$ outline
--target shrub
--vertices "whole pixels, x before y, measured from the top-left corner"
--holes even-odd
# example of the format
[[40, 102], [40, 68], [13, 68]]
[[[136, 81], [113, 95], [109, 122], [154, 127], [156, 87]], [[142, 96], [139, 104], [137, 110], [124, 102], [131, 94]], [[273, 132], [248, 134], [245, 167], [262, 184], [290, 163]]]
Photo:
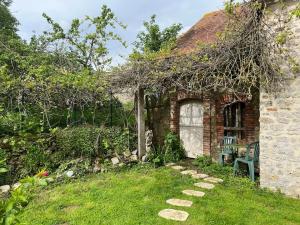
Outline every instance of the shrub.
[[193, 164], [199, 166], [201, 168], [203, 168], [211, 165], [212, 163], [212, 158], [209, 156], [201, 156], [197, 157]]
[[153, 163], [155, 167], [161, 166], [169, 162], [175, 162], [179, 161], [185, 157], [185, 151], [183, 146], [177, 134], [170, 132], [166, 134], [164, 141], [164, 145], [162, 146], [154, 146], [151, 151], [148, 155], [148, 160]]
[[165, 136], [163, 151], [164, 149], [164, 162], [176, 162], [184, 158], [185, 157], [185, 153], [184, 148], [177, 134], [170, 132]]
[[51, 167], [51, 161], [50, 154], [48, 154], [42, 146], [38, 144], [33, 144], [31, 143], [26, 146], [26, 154], [23, 156], [22, 163], [23, 168], [20, 171], [20, 177], [24, 177], [26, 176], [35, 174], [38, 171], [45, 168], [50, 169]]
[[132, 135], [128, 130], [123, 130], [117, 127], [107, 128], [103, 127], [101, 128], [90, 126], [82, 126], [80, 127], [75, 127], [60, 129], [56, 132], [56, 141], [58, 146], [58, 150], [63, 158], [70, 158], [79, 157], [92, 158], [96, 156], [102, 156], [115, 154], [120, 154], [129, 149], [135, 144], [136, 140], [136, 136]]
[[1, 150], [0, 153], [0, 159], [4, 156], [8, 165], [9, 173], [7, 173], [4, 179], [6, 183], [16, 182], [15, 181], [21, 178], [35, 174], [38, 171], [44, 168], [48, 167], [52, 168], [51, 165], [51, 152], [47, 151], [50, 145], [50, 139], [48, 135], [40, 135], [42, 134], [34, 135], [25, 134], [2, 138], [0, 141]]
[[62, 159], [64, 158], [83, 157], [87, 157], [89, 158], [96, 154], [96, 146], [95, 148], [98, 132], [99, 134], [99, 129], [92, 127], [85, 127], [81, 126], [83, 127], [76, 127], [61, 129], [57, 130], [56, 135], [56, 141], [58, 149], [58, 151], [60, 151]]

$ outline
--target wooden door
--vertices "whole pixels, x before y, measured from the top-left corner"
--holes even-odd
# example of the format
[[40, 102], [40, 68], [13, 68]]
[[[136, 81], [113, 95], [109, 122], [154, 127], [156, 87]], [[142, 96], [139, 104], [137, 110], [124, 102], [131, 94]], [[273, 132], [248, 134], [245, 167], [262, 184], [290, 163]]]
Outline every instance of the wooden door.
[[201, 103], [197, 102], [187, 102], [180, 105], [180, 127], [179, 125], [180, 132], [180, 138], [182, 141], [185, 148], [186, 154], [187, 157], [192, 158], [203, 155], [203, 107]]

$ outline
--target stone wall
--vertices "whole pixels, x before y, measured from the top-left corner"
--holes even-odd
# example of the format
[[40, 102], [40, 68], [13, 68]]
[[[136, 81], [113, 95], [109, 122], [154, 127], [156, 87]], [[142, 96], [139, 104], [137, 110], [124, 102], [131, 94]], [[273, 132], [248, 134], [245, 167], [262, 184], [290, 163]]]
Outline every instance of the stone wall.
[[[288, 195], [300, 198], [300, 78], [299, 74], [292, 74], [287, 70], [285, 65], [282, 66], [289, 80], [285, 89], [275, 96], [266, 94], [262, 89], [260, 97], [260, 180], [261, 186], [274, 190], [279, 190]], [[286, 46], [290, 48], [295, 59], [300, 62], [300, 19], [293, 19], [288, 25], [293, 33]], [[290, 1], [288, 4], [288, 10], [292, 9], [296, 5], [295, 1]], [[272, 9], [279, 11], [274, 5]]]

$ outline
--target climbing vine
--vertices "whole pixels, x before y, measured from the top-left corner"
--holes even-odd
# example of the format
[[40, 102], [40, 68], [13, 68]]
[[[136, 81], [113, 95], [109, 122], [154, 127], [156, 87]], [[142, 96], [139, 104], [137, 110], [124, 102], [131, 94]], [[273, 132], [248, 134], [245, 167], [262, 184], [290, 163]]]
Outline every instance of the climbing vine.
[[[151, 58], [146, 55], [137, 59], [129, 61], [127, 64], [114, 71], [114, 76], [112, 82], [115, 88], [122, 88], [126, 87], [135, 90], [139, 87], [155, 92], [163, 92], [175, 88], [195, 92], [231, 92], [237, 95], [243, 94], [251, 95], [253, 90], [257, 90], [261, 87], [269, 91], [279, 90], [284, 87], [285, 76], [280, 66], [286, 62], [292, 67], [296, 68], [297, 62], [292, 58], [287, 50], [285, 43], [289, 37], [289, 31], [286, 27], [286, 17], [290, 16], [285, 6], [281, 10], [282, 14], [270, 13], [267, 9], [267, 5], [258, 1], [248, 1], [241, 5], [232, 3], [226, 5], [227, 25], [215, 44], [211, 45], [202, 45], [200, 49], [196, 50], [192, 53], [186, 54], [175, 53], [159, 55]], [[292, 14], [298, 15], [295, 10]]]

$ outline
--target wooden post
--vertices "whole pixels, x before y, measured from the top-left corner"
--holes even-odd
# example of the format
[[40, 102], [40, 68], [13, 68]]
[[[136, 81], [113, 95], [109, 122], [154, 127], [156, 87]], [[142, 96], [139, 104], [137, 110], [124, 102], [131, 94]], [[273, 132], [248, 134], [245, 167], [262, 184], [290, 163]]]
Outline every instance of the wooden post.
[[140, 161], [146, 152], [145, 135], [145, 128], [144, 109], [144, 90], [141, 88], [139, 88], [138, 93], [137, 100], [138, 100], [137, 104], [138, 108], [137, 123], [138, 121], [138, 154]]

